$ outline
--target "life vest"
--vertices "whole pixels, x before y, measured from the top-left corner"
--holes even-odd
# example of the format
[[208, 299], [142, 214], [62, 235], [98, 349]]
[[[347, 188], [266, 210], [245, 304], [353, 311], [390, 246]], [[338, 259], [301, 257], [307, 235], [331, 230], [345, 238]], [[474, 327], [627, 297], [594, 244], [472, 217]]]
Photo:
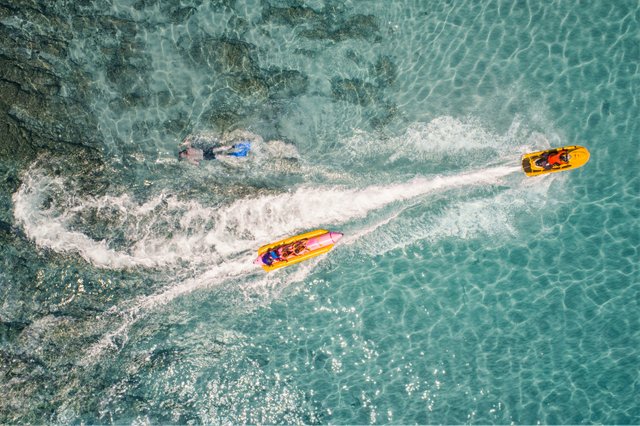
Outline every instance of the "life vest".
[[268, 252], [262, 257], [262, 262], [268, 266], [272, 265], [275, 261], [279, 260], [279, 256], [277, 252], [278, 251], [273, 250]]
[[567, 151], [563, 150], [558, 152], [554, 154], [549, 155], [547, 159], [548, 164], [553, 165], [560, 164], [558, 165], [566, 164], [568, 163], [560, 158], [563, 154], [567, 154]]

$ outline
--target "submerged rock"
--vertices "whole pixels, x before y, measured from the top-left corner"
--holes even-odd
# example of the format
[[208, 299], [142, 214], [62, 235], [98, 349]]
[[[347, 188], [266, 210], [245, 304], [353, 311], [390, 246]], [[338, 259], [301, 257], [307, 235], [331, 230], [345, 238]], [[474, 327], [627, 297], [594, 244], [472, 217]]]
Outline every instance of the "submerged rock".
[[272, 68], [265, 71], [265, 81], [269, 89], [269, 96], [272, 98], [289, 98], [299, 96], [307, 92], [309, 84], [308, 77], [304, 74], [297, 70], [277, 69]]
[[268, 4], [263, 8], [262, 17], [266, 21], [270, 21], [295, 26], [305, 23], [314, 23], [325, 20], [325, 14], [317, 11], [309, 7], [300, 6], [284, 7], [275, 7]]
[[374, 74], [377, 82], [379, 86], [388, 86], [395, 82], [398, 72], [397, 65], [392, 61], [390, 57], [386, 56], [381, 56], [376, 62], [372, 70], [372, 74]]
[[96, 137], [97, 122], [90, 115], [84, 88], [89, 80], [82, 72], [68, 65], [68, 41], [73, 39], [70, 22], [74, 17], [35, 1], [28, 2], [17, 8], [14, 2], [0, 1], [0, 35], [5, 41], [0, 48], [0, 143], [0, 159], [29, 163], [42, 150], [64, 152], [70, 149], [96, 148], [98, 144]]
[[195, 64], [207, 66], [219, 73], [234, 73], [257, 74], [258, 68], [253, 52], [254, 46], [246, 42], [236, 39], [226, 38], [206, 38], [198, 40], [192, 42], [186, 53], [189, 59], [191, 59]]
[[[111, 56], [106, 68], [106, 77], [119, 92], [125, 94], [130, 98], [135, 97], [139, 99], [148, 97], [145, 95], [134, 95], [137, 93], [148, 93], [148, 74], [151, 70], [151, 59], [143, 53], [143, 46], [135, 46], [128, 43], [120, 46], [116, 49], [104, 50]], [[132, 106], [139, 106], [148, 103], [148, 101], [141, 102], [137, 101], [132, 103]]]
[[380, 29], [374, 16], [368, 15], [355, 15], [348, 18], [347, 21], [334, 30], [329, 32], [327, 38], [337, 41], [353, 38], [372, 40], [377, 40], [379, 37], [378, 33]]
[[357, 79], [352, 79], [334, 78], [331, 82], [331, 86], [333, 97], [336, 99], [346, 101], [355, 104], [366, 106], [376, 101], [379, 97], [378, 88], [373, 84]]
[[256, 100], [264, 100], [268, 97], [269, 89], [266, 83], [262, 78], [256, 77], [241, 76], [230, 80], [230, 85], [233, 90], [244, 98], [250, 98]]
[[238, 127], [239, 124], [242, 120], [242, 114], [240, 113], [238, 108], [228, 107], [230, 108], [224, 109], [216, 108], [209, 113], [209, 121], [212, 125], [212, 127], [224, 130], [226, 130]]
[[196, 12], [197, 8], [203, 2], [200, 0], [192, 1], [190, 5], [184, 5], [178, 2], [170, 2], [155, 0], [138, 0], [132, 5], [136, 10], [143, 11], [150, 8], [157, 7], [162, 11], [161, 16], [169, 18], [170, 22], [175, 23], [183, 22], [187, 20]]
[[398, 109], [396, 103], [391, 103], [389, 104], [383, 104], [374, 114], [370, 120], [371, 125], [375, 128], [380, 129], [384, 128], [388, 125], [397, 117], [398, 113]]
[[303, 6], [275, 7], [268, 4], [263, 8], [262, 16], [263, 20], [270, 21], [295, 27], [301, 36], [311, 39], [326, 39], [336, 41], [341, 41], [351, 38], [356, 38], [370, 40], [379, 40], [380, 28], [375, 17], [371, 15], [363, 15], [359, 14], [348, 16], [336, 7], [326, 7], [319, 11], [312, 8]]

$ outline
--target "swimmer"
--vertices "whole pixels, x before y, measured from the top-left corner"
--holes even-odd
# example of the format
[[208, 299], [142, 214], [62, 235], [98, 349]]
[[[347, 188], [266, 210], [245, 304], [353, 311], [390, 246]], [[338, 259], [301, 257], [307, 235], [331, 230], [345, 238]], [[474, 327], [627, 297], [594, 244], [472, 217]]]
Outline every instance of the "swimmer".
[[247, 140], [231, 145], [216, 146], [214, 145], [208, 146], [201, 148], [191, 146], [191, 141], [190, 137], [187, 137], [180, 146], [182, 148], [179, 153], [179, 159], [187, 161], [195, 165], [199, 165], [200, 161], [207, 160], [213, 160], [220, 156], [235, 157], [245, 157], [249, 154], [251, 147], [251, 142]]

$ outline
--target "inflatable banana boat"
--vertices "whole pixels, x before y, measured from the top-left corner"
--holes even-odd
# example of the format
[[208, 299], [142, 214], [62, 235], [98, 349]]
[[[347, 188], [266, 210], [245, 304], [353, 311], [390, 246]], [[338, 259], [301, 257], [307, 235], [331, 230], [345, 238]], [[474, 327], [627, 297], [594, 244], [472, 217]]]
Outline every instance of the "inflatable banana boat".
[[335, 244], [342, 238], [343, 234], [338, 232], [331, 232], [323, 229], [322, 228], [265, 245], [258, 249], [258, 256], [253, 263], [261, 266], [265, 271], [269, 271], [301, 262], [308, 259], [325, 253], [331, 250]]
[[548, 150], [525, 154], [522, 158], [522, 166], [524, 171], [527, 176], [534, 176], [573, 169], [580, 167], [587, 163], [590, 157], [589, 151], [585, 148], [581, 146], [565, 146]]

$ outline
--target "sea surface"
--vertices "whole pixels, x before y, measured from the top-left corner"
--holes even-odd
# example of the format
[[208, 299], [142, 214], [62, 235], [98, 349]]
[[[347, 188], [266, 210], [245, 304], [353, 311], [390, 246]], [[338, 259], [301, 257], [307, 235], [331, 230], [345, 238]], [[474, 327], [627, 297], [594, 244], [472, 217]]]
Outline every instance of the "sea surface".
[[[640, 166], [640, 5], [637, 0], [549, 1], [290, 1], [112, 0], [47, 3], [33, 20], [36, 1], [20, 2], [0, 21], [4, 34], [41, 33], [40, 45], [29, 45], [25, 54], [36, 55], [64, 21], [66, 47], [52, 63], [62, 83], [56, 96], [86, 100], [83, 110], [96, 126], [76, 140], [91, 145], [99, 161], [89, 168], [74, 157], [37, 155], [20, 169], [15, 189], [4, 198], [2, 262], [0, 273], [0, 423], [119, 424], [640, 424]], [[343, 232], [345, 236], [328, 255], [267, 274], [251, 262], [262, 244], [318, 228]], [[581, 169], [529, 179], [521, 171], [522, 153], [565, 145], [585, 145], [592, 159]], [[178, 145], [188, 136], [226, 143], [249, 139], [254, 146], [249, 158], [206, 161], [196, 167], [177, 160]], [[25, 117], [30, 111], [13, 109], [12, 117]], [[68, 116], [62, 130], [78, 118]]]

